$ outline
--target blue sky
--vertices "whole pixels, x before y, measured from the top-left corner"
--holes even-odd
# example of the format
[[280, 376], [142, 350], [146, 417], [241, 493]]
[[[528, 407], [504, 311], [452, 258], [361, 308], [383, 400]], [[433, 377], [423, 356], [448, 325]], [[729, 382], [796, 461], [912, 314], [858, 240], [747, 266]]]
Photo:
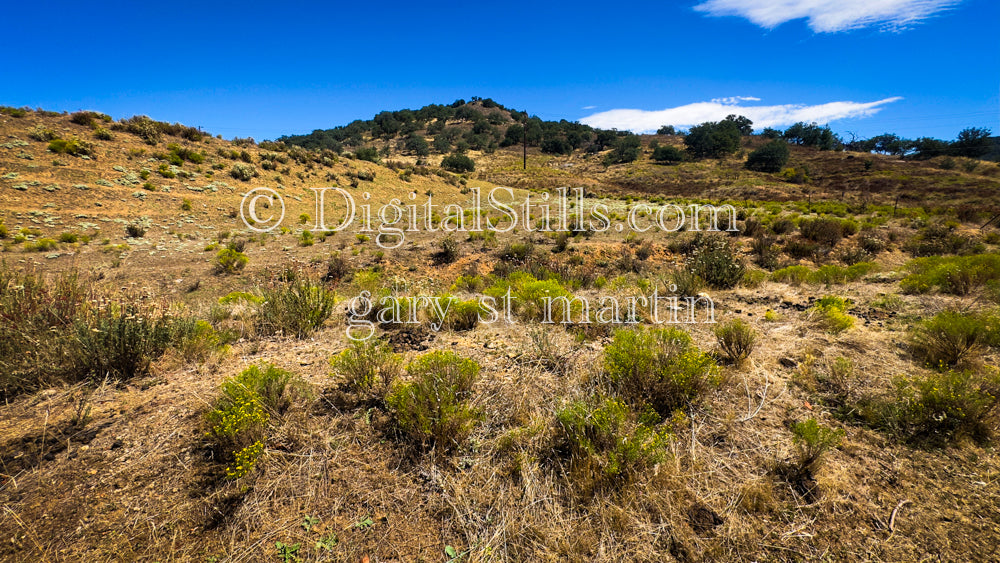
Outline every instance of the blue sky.
[[680, 125], [730, 113], [749, 114], [759, 126], [800, 118], [829, 123], [836, 132], [869, 136], [885, 132], [950, 139], [966, 126], [985, 126], [1000, 134], [1000, 46], [995, 39], [1000, 3], [995, 0], [706, 0], [617, 3], [468, 2], [376, 3], [355, 0], [349, 3], [175, 2], [166, 3], [38, 2], [9, 10], [0, 41], [0, 104], [60, 110], [96, 109], [118, 118], [139, 114], [200, 127], [226, 137], [251, 136], [259, 140], [367, 119], [382, 109], [412, 108], [479, 95], [548, 119], [578, 120], [596, 125], [643, 130], [668, 121]]

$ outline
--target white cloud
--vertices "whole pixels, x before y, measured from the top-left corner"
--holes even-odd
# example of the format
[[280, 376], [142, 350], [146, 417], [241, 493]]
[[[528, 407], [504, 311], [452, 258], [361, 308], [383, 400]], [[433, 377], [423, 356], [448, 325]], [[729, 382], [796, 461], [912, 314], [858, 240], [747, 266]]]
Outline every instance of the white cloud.
[[597, 128], [627, 130], [635, 132], [651, 132], [663, 125], [686, 127], [709, 121], [720, 121], [730, 114], [743, 115], [752, 120], [755, 128], [771, 127], [799, 122], [827, 123], [841, 119], [870, 117], [880, 111], [882, 106], [903, 99], [899, 96], [865, 103], [846, 101], [838, 101], [815, 105], [790, 104], [765, 106], [745, 106], [737, 104], [739, 100], [755, 101], [759, 99], [749, 97], [715, 98], [708, 102], [700, 102], [657, 111], [630, 109], [615, 109], [593, 114], [581, 119], [580, 122]]
[[589, 105], [581, 108], [581, 109], [586, 110], [591, 110], [596, 108], [598, 106], [593, 105]]
[[711, 100], [711, 102], [729, 105], [735, 105], [742, 101], [760, 101], [760, 98], [749, 96], [733, 96], [731, 97], [719, 98], [715, 98]]
[[805, 18], [813, 31], [819, 33], [838, 32], [872, 26], [878, 26], [887, 30], [898, 30], [907, 28], [959, 3], [962, 0], [706, 0], [693, 8], [712, 16], [736, 16], [743, 17], [766, 29], [772, 29], [788, 21]]

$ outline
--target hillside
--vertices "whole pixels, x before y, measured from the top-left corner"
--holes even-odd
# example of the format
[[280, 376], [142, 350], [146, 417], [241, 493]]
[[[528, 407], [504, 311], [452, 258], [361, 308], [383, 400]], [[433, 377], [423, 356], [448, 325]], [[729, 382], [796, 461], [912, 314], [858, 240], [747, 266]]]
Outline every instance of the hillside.
[[[621, 561], [990, 560], [1000, 558], [1000, 464], [995, 447], [1000, 411], [1000, 225], [982, 226], [999, 211], [1000, 168], [995, 163], [958, 157], [912, 159], [794, 145], [776, 173], [747, 170], [747, 156], [771, 140], [744, 134], [730, 154], [665, 164], [655, 161], [656, 146], [686, 147], [682, 135], [639, 135], [634, 161], [611, 162], [623, 134], [539, 120], [491, 101], [477, 99], [270, 141], [226, 140], [173, 123], [27, 110], [0, 112], [0, 515], [0, 559], [7, 561]], [[545, 225], [546, 212], [557, 213], [559, 187], [584, 188], [586, 197], [568, 202], [571, 219], [601, 206], [611, 227], [654, 220], [661, 205], [730, 204], [736, 212], [733, 232], [706, 232], [708, 220], [664, 231]], [[341, 232], [316, 228], [315, 190], [332, 186], [355, 198], [358, 220]], [[261, 223], [245, 224], [246, 193], [271, 187], [287, 207], [280, 227], [259, 233], [275, 204], [259, 207]], [[414, 225], [397, 247], [377, 246], [379, 227], [392, 222], [393, 207], [414, 206]], [[499, 208], [475, 209], [476, 198], [501, 185], [501, 203], [533, 202], [517, 224]], [[489, 323], [483, 302], [513, 294], [509, 318]], [[571, 323], [546, 322], [545, 300], [563, 296]], [[524, 168], [513, 127], [538, 127]], [[375, 338], [359, 345], [347, 336], [367, 321], [377, 323]], [[439, 166], [452, 153], [471, 158], [474, 171]], [[328, 228], [344, 215], [333, 192], [325, 211]], [[354, 308], [363, 291], [382, 299], [371, 312]], [[499, 231], [447, 228], [493, 219]], [[654, 322], [679, 311], [697, 322]], [[388, 318], [389, 313], [412, 310], [414, 323]], [[603, 297], [624, 307], [597, 311]], [[374, 229], [362, 229], [367, 203]]]
[[[660, 144], [684, 149], [683, 134], [641, 135], [642, 154], [636, 162], [608, 165], [606, 159], [615, 142], [627, 133], [601, 130], [565, 121], [546, 121], [487, 99], [474, 98], [470, 101], [458, 100], [449, 105], [430, 105], [416, 110], [386, 111], [367, 121], [356, 121], [344, 126], [280, 138], [282, 142], [316, 150], [353, 151], [363, 147], [385, 157], [412, 163], [439, 163], [444, 154], [469, 151], [480, 173], [473, 177], [508, 186], [531, 188], [585, 187], [597, 193], [741, 200], [835, 200], [859, 203], [892, 204], [929, 206], [962, 204], [995, 206], [1000, 182], [1000, 167], [982, 160], [950, 156], [939, 147], [928, 159], [915, 152], [909, 158], [849, 150], [821, 150], [792, 143], [792, 156], [787, 165], [788, 174], [767, 174], [744, 169], [746, 155], [769, 141], [759, 136], [744, 136], [737, 154], [665, 166], [652, 160], [653, 146]], [[527, 132], [528, 169], [523, 170], [522, 153], [525, 127]], [[849, 145], [864, 145], [861, 140]]]

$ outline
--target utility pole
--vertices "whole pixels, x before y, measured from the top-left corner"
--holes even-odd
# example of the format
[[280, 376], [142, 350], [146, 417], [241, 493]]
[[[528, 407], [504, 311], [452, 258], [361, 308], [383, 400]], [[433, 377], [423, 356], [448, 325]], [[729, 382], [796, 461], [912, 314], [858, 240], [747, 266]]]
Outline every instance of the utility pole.
[[523, 139], [523, 170], [527, 171], [526, 170], [526, 163], [527, 141], [527, 119], [523, 127], [522, 135]]

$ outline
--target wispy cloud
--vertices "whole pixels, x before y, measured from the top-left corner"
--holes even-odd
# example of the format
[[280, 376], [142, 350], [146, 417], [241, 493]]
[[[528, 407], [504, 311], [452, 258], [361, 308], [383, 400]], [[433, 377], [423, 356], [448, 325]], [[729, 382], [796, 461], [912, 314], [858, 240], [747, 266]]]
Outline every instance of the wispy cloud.
[[591, 110], [596, 108], [598, 106], [593, 105], [589, 105], [581, 108], [581, 109], [586, 110]]
[[737, 104], [742, 101], [760, 101], [760, 98], [749, 96], [734, 96], [730, 97], [720, 98], [715, 98], [710, 101], [716, 103], [722, 104], [733, 105]]
[[671, 125], [685, 127], [709, 121], [718, 121], [731, 114], [739, 114], [752, 119], [755, 128], [771, 127], [791, 124], [799, 121], [825, 123], [842, 119], [869, 117], [880, 111], [884, 105], [900, 100], [902, 97], [893, 97], [871, 102], [838, 101], [815, 105], [788, 104], [765, 106], [740, 106], [739, 101], [759, 101], [758, 97], [738, 97], [718, 98], [708, 102], [701, 102], [655, 111], [632, 109], [615, 109], [593, 114], [584, 118], [580, 122], [597, 128], [627, 130], [635, 132], [651, 132], [664, 125]]
[[805, 18], [813, 31], [819, 33], [831, 33], [873, 26], [895, 31], [910, 27], [961, 2], [961, 0], [706, 0], [693, 8], [712, 16], [736, 16], [743, 17], [766, 29], [772, 29], [788, 21]]

